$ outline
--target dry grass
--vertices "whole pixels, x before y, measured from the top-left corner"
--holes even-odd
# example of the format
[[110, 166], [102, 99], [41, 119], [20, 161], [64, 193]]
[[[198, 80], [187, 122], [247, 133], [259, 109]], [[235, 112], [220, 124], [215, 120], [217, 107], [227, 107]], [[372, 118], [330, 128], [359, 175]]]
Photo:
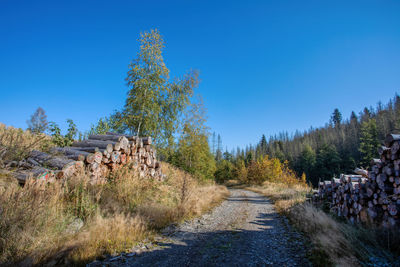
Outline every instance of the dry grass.
[[296, 204], [304, 202], [308, 193], [310, 192], [310, 188], [306, 184], [300, 183], [282, 183], [264, 182], [262, 186], [256, 186], [258, 187], [253, 186], [248, 188], [249, 189], [256, 192], [267, 196], [274, 201], [275, 206], [277, 211], [281, 213], [287, 211]]
[[[229, 194], [226, 188], [212, 183], [202, 184], [187, 174], [164, 163], [162, 167], [168, 178], [163, 182], [140, 178], [131, 170], [127, 168], [122, 168], [111, 177], [109, 182], [103, 185], [91, 185], [89, 177], [83, 174], [64, 182], [58, 181], [52, 184], [30, 183], [24, 187], [20, 187], [11, 179], [4, 175], [0, 176], [0, 211], [2, 220], [0, 222], [0, 264], [25, 261], [37, 264], [53, 261], [57, 263], [82, 264], [102, 255], [127, 251], [138, 242], [146, 238], [151, 239], [156, 231], [173, 222], [177, 222], [200, 214], [218, 203]], [[77, 230], [72, 226], [77, 222], [83, 222], [83, 227]]]
[[309, 187], [301, 183], [297, 184], [293, 183], [289, 184], [265, 182], [262, 186], [250, 187], [248, 189], [262, 194], [272, 199], [278, 212], [287, 216], [295, 227], [306, 234], [313, 244], [313, 248], [309, 257], [315, 266], [351, 266], [384, 264], [382, 266], [389, 266], [399, 264], [399, 262], [395, 262], [400, 253], [400, 246], [398, 238], [398, 231], [370, 228], [359, 225], [354, 226], [338, 219], [306, 202], [307, 195], [310, 190]]
[[26, 156], [31, 150], [35, 149], [42, 150], [46, 150], [52, 146], [51, 141], [51, 137], [44, 134], [34, 134], [29, 131], [23, 131], [22, 129], [11, 127], [12, 126], [6, 127], [4, 124], [0, 123], [0, 164], [2, 160], [20, 160]]
[[233, 179], [229, 180], [228, 180], [223, 183], [225, 186], [230, 187], [238, 188], [239, 187], [245, 187], [246, 185], [239, 180]]

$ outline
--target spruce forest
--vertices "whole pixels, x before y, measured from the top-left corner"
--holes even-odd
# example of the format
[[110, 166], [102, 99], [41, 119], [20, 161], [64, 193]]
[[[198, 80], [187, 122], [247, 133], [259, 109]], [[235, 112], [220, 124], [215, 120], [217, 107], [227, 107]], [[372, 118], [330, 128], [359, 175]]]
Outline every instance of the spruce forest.
[[337, 177], [342, 173], [351, 173], [357, 167], [368, 168], [371, 160], [379, 157], [378, 150], [387, 134], [400, 131], [400, 98], [397, 94], [386, 104], [379, 103], [374, 107], [366, 107], [358, 113], [353, 111], [346, 120], [339, 110], [335, 109], [325, 126], [317, 128], [312, 127], [304, 132], [297, 131], [294, 133], [282, 132], [277, 135], [268, 138], [263, 134], [259, 143], [250, 145], [245, 148], [239, 148], [235, 151], [224, 151], [221, 138], [214, 133], [211, 138], [211, 146], [215, 152], [220, 180], [224, 177], [234, 177], [237, 173], [237, 168], [243, 165], [247, 167], [253, 162], [267, 155], [271, 158], [278, 158], [282, 163], [287, 162], [300, 178], [304, 173], [307, 181], [316, 186], [318, 181], [331, 179], [333, 177]]

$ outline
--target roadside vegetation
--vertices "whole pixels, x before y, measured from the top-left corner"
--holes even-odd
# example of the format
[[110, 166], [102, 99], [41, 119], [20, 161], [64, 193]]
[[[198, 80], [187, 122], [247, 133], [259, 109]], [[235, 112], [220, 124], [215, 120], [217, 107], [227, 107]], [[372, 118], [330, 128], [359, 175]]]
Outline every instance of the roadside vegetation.
[[187, 173], [167, 164], [163, 164], [162, 168], [167, 177], [163, 183], [146, 178], [139, 178], [137, 174], [127, 168], [120, 169], [109, 178], [109, 182], [103, 185], [90, 183], [90, 178], [83, 173], [66, 181], [59, 181], [49, 184], [38, 181], [33, 181], [22, 187], [17, 184], [15, 179], [6, 174], [0, 175], [0, 206], [1, 210], [0, 235], [0, 263], [23, 262], [37, 264], [53, 261], [59, 264], [83, 264], [107, 254], [111, 254], [128, 251], [138, 242], [144, 239], [151, 240], [158, 231], [169, 224], [178, 222], [201, 214], [218, 203], [229, 194], [225, 187], [217, 185], [210, 181], [202, 182]]
[[310, 188], [301, 184], [268, 182], [267, 180], [260, 186], [249, 186], [248, 189], [262, 194], [268, 197], [274, 201], [277, 211], [288, 217], [292, 224], [307, 236], [311, 241], [313, 246], [309, 256], [314, 265], [319, 266], [398, 266], [400, 253], [399, 249], [400, 245], [398, 238], [399, 231], [394, 229], [383, 229], [365, 225], [353, 225], [329, 213], [329, 210], [323, 209], [324, 205], [317, 207], [309, 202], [308, 195], [309, 197]]
[[236, 180], [228, 180], [225, 184], [232, 186], [242, 185], [247, 189], [264, 195], [272, 200], [278, 212], [288, 217], [291, 223], [311, 241], [312, 247], [309, 254], [309, 258], [315, 266], [397, 266], [400, 253], [400, 244], [397, 237], [399, 233], [397, 230], [380, 229], [373, 226], [359, 225], [353, 225], [329, 213], [329, 203], [322, 203], [315, 205], [310, 201], [312, 187], [306, 183], [306, 176], [297, 177], [294, 171], [290, 170], [287, 163], [283, 163], [278, 159], [265, 156], [253, 162], [246, 168], [244, 165], [232, 172], [237, 176]]

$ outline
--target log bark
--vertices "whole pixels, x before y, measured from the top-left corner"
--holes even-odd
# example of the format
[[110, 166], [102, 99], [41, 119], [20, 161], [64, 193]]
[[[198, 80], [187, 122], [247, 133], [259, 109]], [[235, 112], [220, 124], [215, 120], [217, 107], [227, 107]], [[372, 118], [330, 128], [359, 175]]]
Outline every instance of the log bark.
[[87, 156], [85, 155], [89, 154], [89, 153], [83, 150], [80, 150], [76, 148], [72, 147], [62, 147], [64, 148], [59, 147], [55, 147], [50, 150], [51, 153], [59, 153], [67, 155], [82, 155]]
[[354, 173], [361, 175], [364, 177], [368, 177], [368, 171], [363, 169], [357, 168], [354, 170]]
[[82, 152], [92, 153], [100, 151], [100, 150], [102, 150], [97, 147], [74, 147], [72, 148], [78, 151], [84, 151]]
[[[156, 161], [156, 151], [151, 147], [152, 141], [151, 137], [145, 137], [139, 138], [135, 136], [122, 135], [118, 134], [111, 134], [107, 135], [91, 135], [88, 140], [73, 143], [72, 147], [56, 148], [52, 149], [52, 153], [63, 154], [59, 156], [38, 151], [32, 151], [26, 161], [15, 162], [15, 166], [20, 168], [22, 166], [29, 168], [36, 166], [40, 167], [40, 171], [46, 175], [51, 174], [53, 178], [67, 178], [77, 174], [81, 171], [88, 171], [93, 180], [103, 179], [108, 171], [113, 171], [122, 166], [129, 163], [130, 167], [139, 172], [142, 177], [149, 176], [159, 180], [163, 179], [159, 162]], [[33, 170], [33, 175], [29, 171], [25, 171], [18, 174], [20, 181], [25, 181], [28, 174], [31, 176], [36, 176]], [[327, 192], [332, 193], [333, 189], [332, 182], [326, 182], [325, 185]], [[51, 168], [51, 171], [45, 168]]]
[[112, 141], [117, 142], [120, 137], [119, 135], [110, 135], [106, 134], [108, 135], [89, 135], [88, 139], [91, 140], [95, 140], [108, 141]]
[[35, 167], [35, 168], [28, 170], [12, 172], [11, 175], [15, 177], [20, 184], [25, 184], [28, 179], [39, 179], [49, 181], [55, 176], [54, 172], [51, 171], [42, 167]]
[[30, 153], [29, 157], [36, 161], [40, 163], [41, 165], [51, 167], [49, 168], [61, 169], [67, 164], [73, 161], [73, 160], [61, 157], [53, 156], [49, 154], [40, 151], [34, 150]]
[[142, 137], [141, 140], [144, 145], [151, 145], [152, 143], [152, 138], [150, 137]]
[[124, 136], [125, 137], [130, 141], [132, 141], [136, 139], [136, 136], [132, 135], [128, 135], [115, 133], [111, 132], [106, 132], [106, 135], [111, 135], [115, 136], [120, 137]]
[[379, 159], [372, 159], [370, 163], [370, 165], [380, 164], [381, 162], [381, 160]]
[[400, 139], [400, 134], [388, 134], [385, 139], [385, 145], [388, 147], [390, 147], [393, 142], [395, 141], [399, 141]]
[[390, 151], [390, 148], [385, 146], [382, 146], [378, 148], [378, 153], [381, 155], [383, 155]]
[[97, 147], [100, 149], [106, 149], [108, 150], [109, 145], [115, 145], [116, 142], [112, 141], [91, 140], [90, 140], [83, 140], [85, 141], [75, 142], [71, 145], [74, 147]]
[[396, 142], [393, 142], [390, 148], [391, 150], [392, 155], [397, 153], [399, 151], [400, 147], [399, 141], [394, 141]]
[[86, 158], [85, 155], [81, 154], [77, 155], [67, 155], [66, 157], [69, 159], [76, 161], [85, 161]]

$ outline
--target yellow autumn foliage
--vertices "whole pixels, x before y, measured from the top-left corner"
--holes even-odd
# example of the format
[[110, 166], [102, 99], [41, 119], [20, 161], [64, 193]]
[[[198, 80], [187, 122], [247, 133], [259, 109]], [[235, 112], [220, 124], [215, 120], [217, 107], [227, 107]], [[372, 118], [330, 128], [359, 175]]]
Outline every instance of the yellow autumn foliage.
[[296, 183], [300, 183], [302, 182], [296, 175], [288, 166], [288, 162], [286, 161], [282, 163], [279, 159], [275, 158], [271, 158], [267, 155], [253, 162], [248, 166], [247, 171], [247, 175], [245, 179], [241, 178], [246, 182], [252, 184], [261, 184], [266, 181], [273, 182], [288, 183], [286, 184]]

